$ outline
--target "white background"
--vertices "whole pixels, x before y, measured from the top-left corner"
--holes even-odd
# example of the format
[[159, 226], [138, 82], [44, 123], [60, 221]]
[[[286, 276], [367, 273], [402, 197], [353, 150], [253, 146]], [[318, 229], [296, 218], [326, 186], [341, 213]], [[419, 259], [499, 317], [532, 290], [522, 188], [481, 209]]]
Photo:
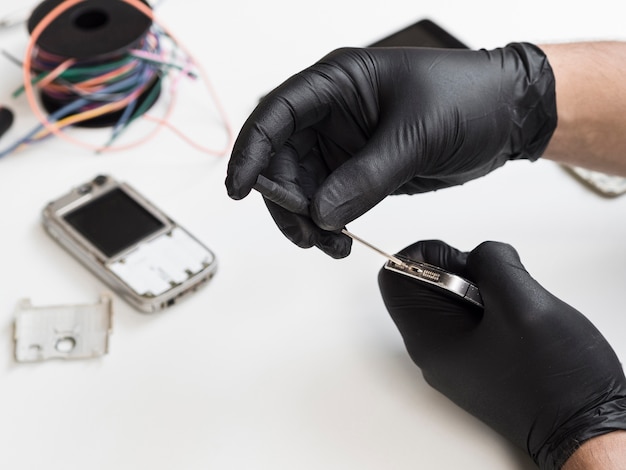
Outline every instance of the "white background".
[[[384, 259], [358, 245], [346, 260], [333, 260], [315, 249], [303, 250], [292, 245], [278, 232], [257, 193], [239, 202], [228, 199], [223, 185], [228, 156], [215, 157], [199, 152], [166, 129], [149, 142], [134, 149], [100, 155], [56, 137], [0, 159], [1, 244], [0, 249], [0, 467], [14, 470], [239, 469], [533, 469], [525, 454], [428, 387], [404, 351], [402, 342], [383, 306], [375, 279]], [[622, 12], [616, 1], [575, 2], [401, 1], [376, 2], [323, 0], [308, 3], [279, 0], [226, 2], [166, 0], [155, 10], [159, 19], [175, 34], [207, 71], [236, 133], [263, 94], [336, 47], [366, 45], [423, 17], [434, 20], [472, 47], [497, 47], [512, 41], [548, 42], [626, 37]], [[390, 197], [348, 228], [391, 252], [421, 239], [438, 238], [467, 251], [486, 239], [505, 241], [517, 247], [528, 270], [547, 288], [588, 315], [624, 359], [626, 355], [623, 287], [625, 278], [626, 198], [606, 199], [593, 194], [552, 161], [514, 162], [480, 180], [427, 195]], [[19, 364], [13, 361], [12, 323], [17, 302], [26, 296], [37, 306], [95, 302], [105, 287], [43, 233], [38, 215], [46, 202], [102, 172], [134, 185], [217, 253], [221, 267], [209, 287], [163, 314], [140, 314], [117, 297], [110, 354], [102, 359]], [[182, 82], [172, 122], [200, 143], [218, 148], [224, 145], [224, 135], [205, 88]], [[17, 123], [0, 141], [3, 149], [37, 123], [24, 98], [9, 96], [22, 82], [19, 68], [0, 56], [0, 101], [14, 108]], [[0, 32], [0, 48], [22, 58], [27, 38], [23, 27]], [[94, 144], [103, 143], [107, 132], [74, 129], [69, 135]], [[0, 14], [12, 12], [16, 3], [2, 0]], [[128, 136], [140, 136], [145, 124], [137, 123]]]

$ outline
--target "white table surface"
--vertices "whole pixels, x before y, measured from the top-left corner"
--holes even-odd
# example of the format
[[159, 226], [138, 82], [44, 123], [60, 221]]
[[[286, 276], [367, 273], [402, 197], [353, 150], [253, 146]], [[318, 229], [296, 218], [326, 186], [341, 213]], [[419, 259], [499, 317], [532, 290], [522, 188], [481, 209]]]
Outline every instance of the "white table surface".
[[[333, 260], [318, 251], [297, 249], [278, 232], [257, 193], [238, 203], [228, 198], [223, 184], [228, 156], [216, 158], [196, 151], [167, 129], [136, 149], [99, 155], [57, 137], [0, 159], [0, 203], [2, 207], [0, 273], [0, 467], [14, 470], [327, 469], [534, 469], [525, 454], [428, 387], [408, 357], [381, 300], [375, 277], [384, 260], [358, 245], [348, 259]], [[236, 132], [262, 94], [338, 46], [363, 46], [421, 18], [433, 19], [472, 47], [496, 47], [512, 41], [548, 42], [626, 37], [620, 2], [605, 0], [591, 2], [389, 1], [379, 2], [320, 0], [309, 4], [278, 0], [207, 3], [200, 0], [164, 0], [155, 12], [193, 53], [209, 75]], [[505, 241], [517, 247], [528, 270], [548, 289], [586, 314], [603, 332], [622, 358], [626, 358], [623, 286], [626, 279], [626, 198], [605, 199], [588, 190], [552, 161], [513, 162], [485, 178], [431, 194], [390, 198], [349, 226], [352, 231], [392, 252], [420, 239], [438, 238], [467, 251], [486, 239]], [[100, 173], [108, 173], [135, 186], [218, 253], [219, 271], [209, 287], [164, 313], [145, 316], [115, 296], [115, 315], [110, 354], [100, 359], [19, 364], [13, 360], [12, 322], [18, 300], [29, 297], [36, 306], [93, 302], [107, 288], [51, 240], [40, 227], [39, 212], [47, 201]], [[173, 123], [207, 146], [220, 147], [225, 141], [207, 95], [182, 83]], [[21, 84], [20, 69], [0, 56], [0, 101], [16, 111], [16, 125], [0, 141], [2, 149], [37, 123], [24, 98], [11, 99], [11, 92]], [[0, 47], [21, 58], [27, 37], [23, 28], [0, 32]], [[104, 133], [70, 130], [73, 137], [101, 143]], [[13, 11], [15, 2], [1, 0], [0, 15]], [[142, 123], [129, 132], [139, 134]]]

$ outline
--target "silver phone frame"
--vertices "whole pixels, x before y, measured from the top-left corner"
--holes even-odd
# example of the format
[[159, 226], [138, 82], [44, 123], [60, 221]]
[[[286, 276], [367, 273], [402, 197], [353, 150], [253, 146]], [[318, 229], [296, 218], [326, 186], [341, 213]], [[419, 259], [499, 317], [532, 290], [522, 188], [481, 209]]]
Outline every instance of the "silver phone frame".
[[[42, 211], [42, 224], [48, 234], [72, 255], [119, 295], [138, 310], [148, 313], [163, 310], [175, 304], [179, 299], [188, 295], [207, 283], [214, 276], [218, 265], [216, 256], [209, 248], [168, 216], [154, 204], [125, 182], [118, 181], [109, 175], [99, 175], [91, 180], [73, 188], [67, 193], [47, 204]], [[122, 258], [142, 244], [168, 233], [175, 229], [181, 230], [206, 250], [211, 255], [211, 261], [203, 266], [202, 270], [194, 274], [183, 282], [158, 295], [152, 296], [140, 295], [106, 266]], [[163, 227], [111, 257], [106, 255], [63, 219], [64, 215], [117, 188], [122, 190], [143, 208], [163, 223]]]
[[400, 255], [395, 256], [405, 264], [400, 265], [390, 260], [384, 265], [385, 269], [407, 276], [411, 278], [439, 288], [477, 307], [484, 308], [483, 302], [478, 287], [467, 279], [447, 271], [442, 268], [424, 262], [416, 261]]

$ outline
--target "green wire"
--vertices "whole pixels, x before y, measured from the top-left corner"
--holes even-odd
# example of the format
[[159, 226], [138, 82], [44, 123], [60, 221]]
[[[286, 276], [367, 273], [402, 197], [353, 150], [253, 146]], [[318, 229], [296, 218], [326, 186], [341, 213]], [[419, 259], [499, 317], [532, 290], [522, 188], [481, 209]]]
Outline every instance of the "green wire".
[[[61, 73], [58, 78], [66, 80], [70, 83], [76, 83], [82, 81], [82, 79], [87, 78], [87, 79], [99, 74], [104, 71], [121, 67], [136, 59], [134, 56], [128, 55], [119, 60], [110, 64], [97, 65], [86, 67], [73, 67]], [[45, 71], [35, 76], [31, 81], [31, 85], [35, 85], [47, 77], [52, 71]], [[25, 86], [22, 85], [12, 93], [12, 97], [15, 98], [19, 97], [25, 90]], [[123, 77], [133, 72], [132, 71], [128, 71], [118, 77]], [[76, 80], [73, 82], [72, 79]]]

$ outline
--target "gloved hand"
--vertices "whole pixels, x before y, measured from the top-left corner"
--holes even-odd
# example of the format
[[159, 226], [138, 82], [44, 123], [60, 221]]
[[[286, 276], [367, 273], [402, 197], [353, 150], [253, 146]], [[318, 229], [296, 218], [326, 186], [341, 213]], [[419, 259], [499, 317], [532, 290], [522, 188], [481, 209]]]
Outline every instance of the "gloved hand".
[[400, 332], [410, 355], [430, 385], [527, 451], [541, 469], [559, 469], [579, 444], [590, 438], [615, 430], [626, 429], [626, 379], [621, 365], [610, 345], [586, 317], [548, 292], [530, 276], [521, 263], [516, 251], [509, 245], [487, 241], [468, 254], [459, 251], [437, 240], [415, 243], [401, 252], [407, 257], [437, 265], [471, 280], [478, 285], [485, 307], [483, 311], [404, 276], [382, 269], [379, 274], [379, 284], [385, 304]]
[[556, 125], [556, 109], [553, 73], [543, 52], [533, 45], [520, 43], [489, 51], [412, 48], [337, 49], [312, 66], [289, 79], [263, 99], [244, 124], [235, 143], [228, 167], [226, 185], [231, 198], [240, 199], [249, 194], [260, 173], [302, 199], [310, 200], [309, 215], [296, 215], [268, 201], [268, 206], [278, 226], [290, 240], [302, 247], [318, 246], [333, 257], [349, 255], [351, 241], [337, 231], [391, 194], [425, 192], [460, 184], [484, 175], [512, 159], [537, 159], [545, 149]]

